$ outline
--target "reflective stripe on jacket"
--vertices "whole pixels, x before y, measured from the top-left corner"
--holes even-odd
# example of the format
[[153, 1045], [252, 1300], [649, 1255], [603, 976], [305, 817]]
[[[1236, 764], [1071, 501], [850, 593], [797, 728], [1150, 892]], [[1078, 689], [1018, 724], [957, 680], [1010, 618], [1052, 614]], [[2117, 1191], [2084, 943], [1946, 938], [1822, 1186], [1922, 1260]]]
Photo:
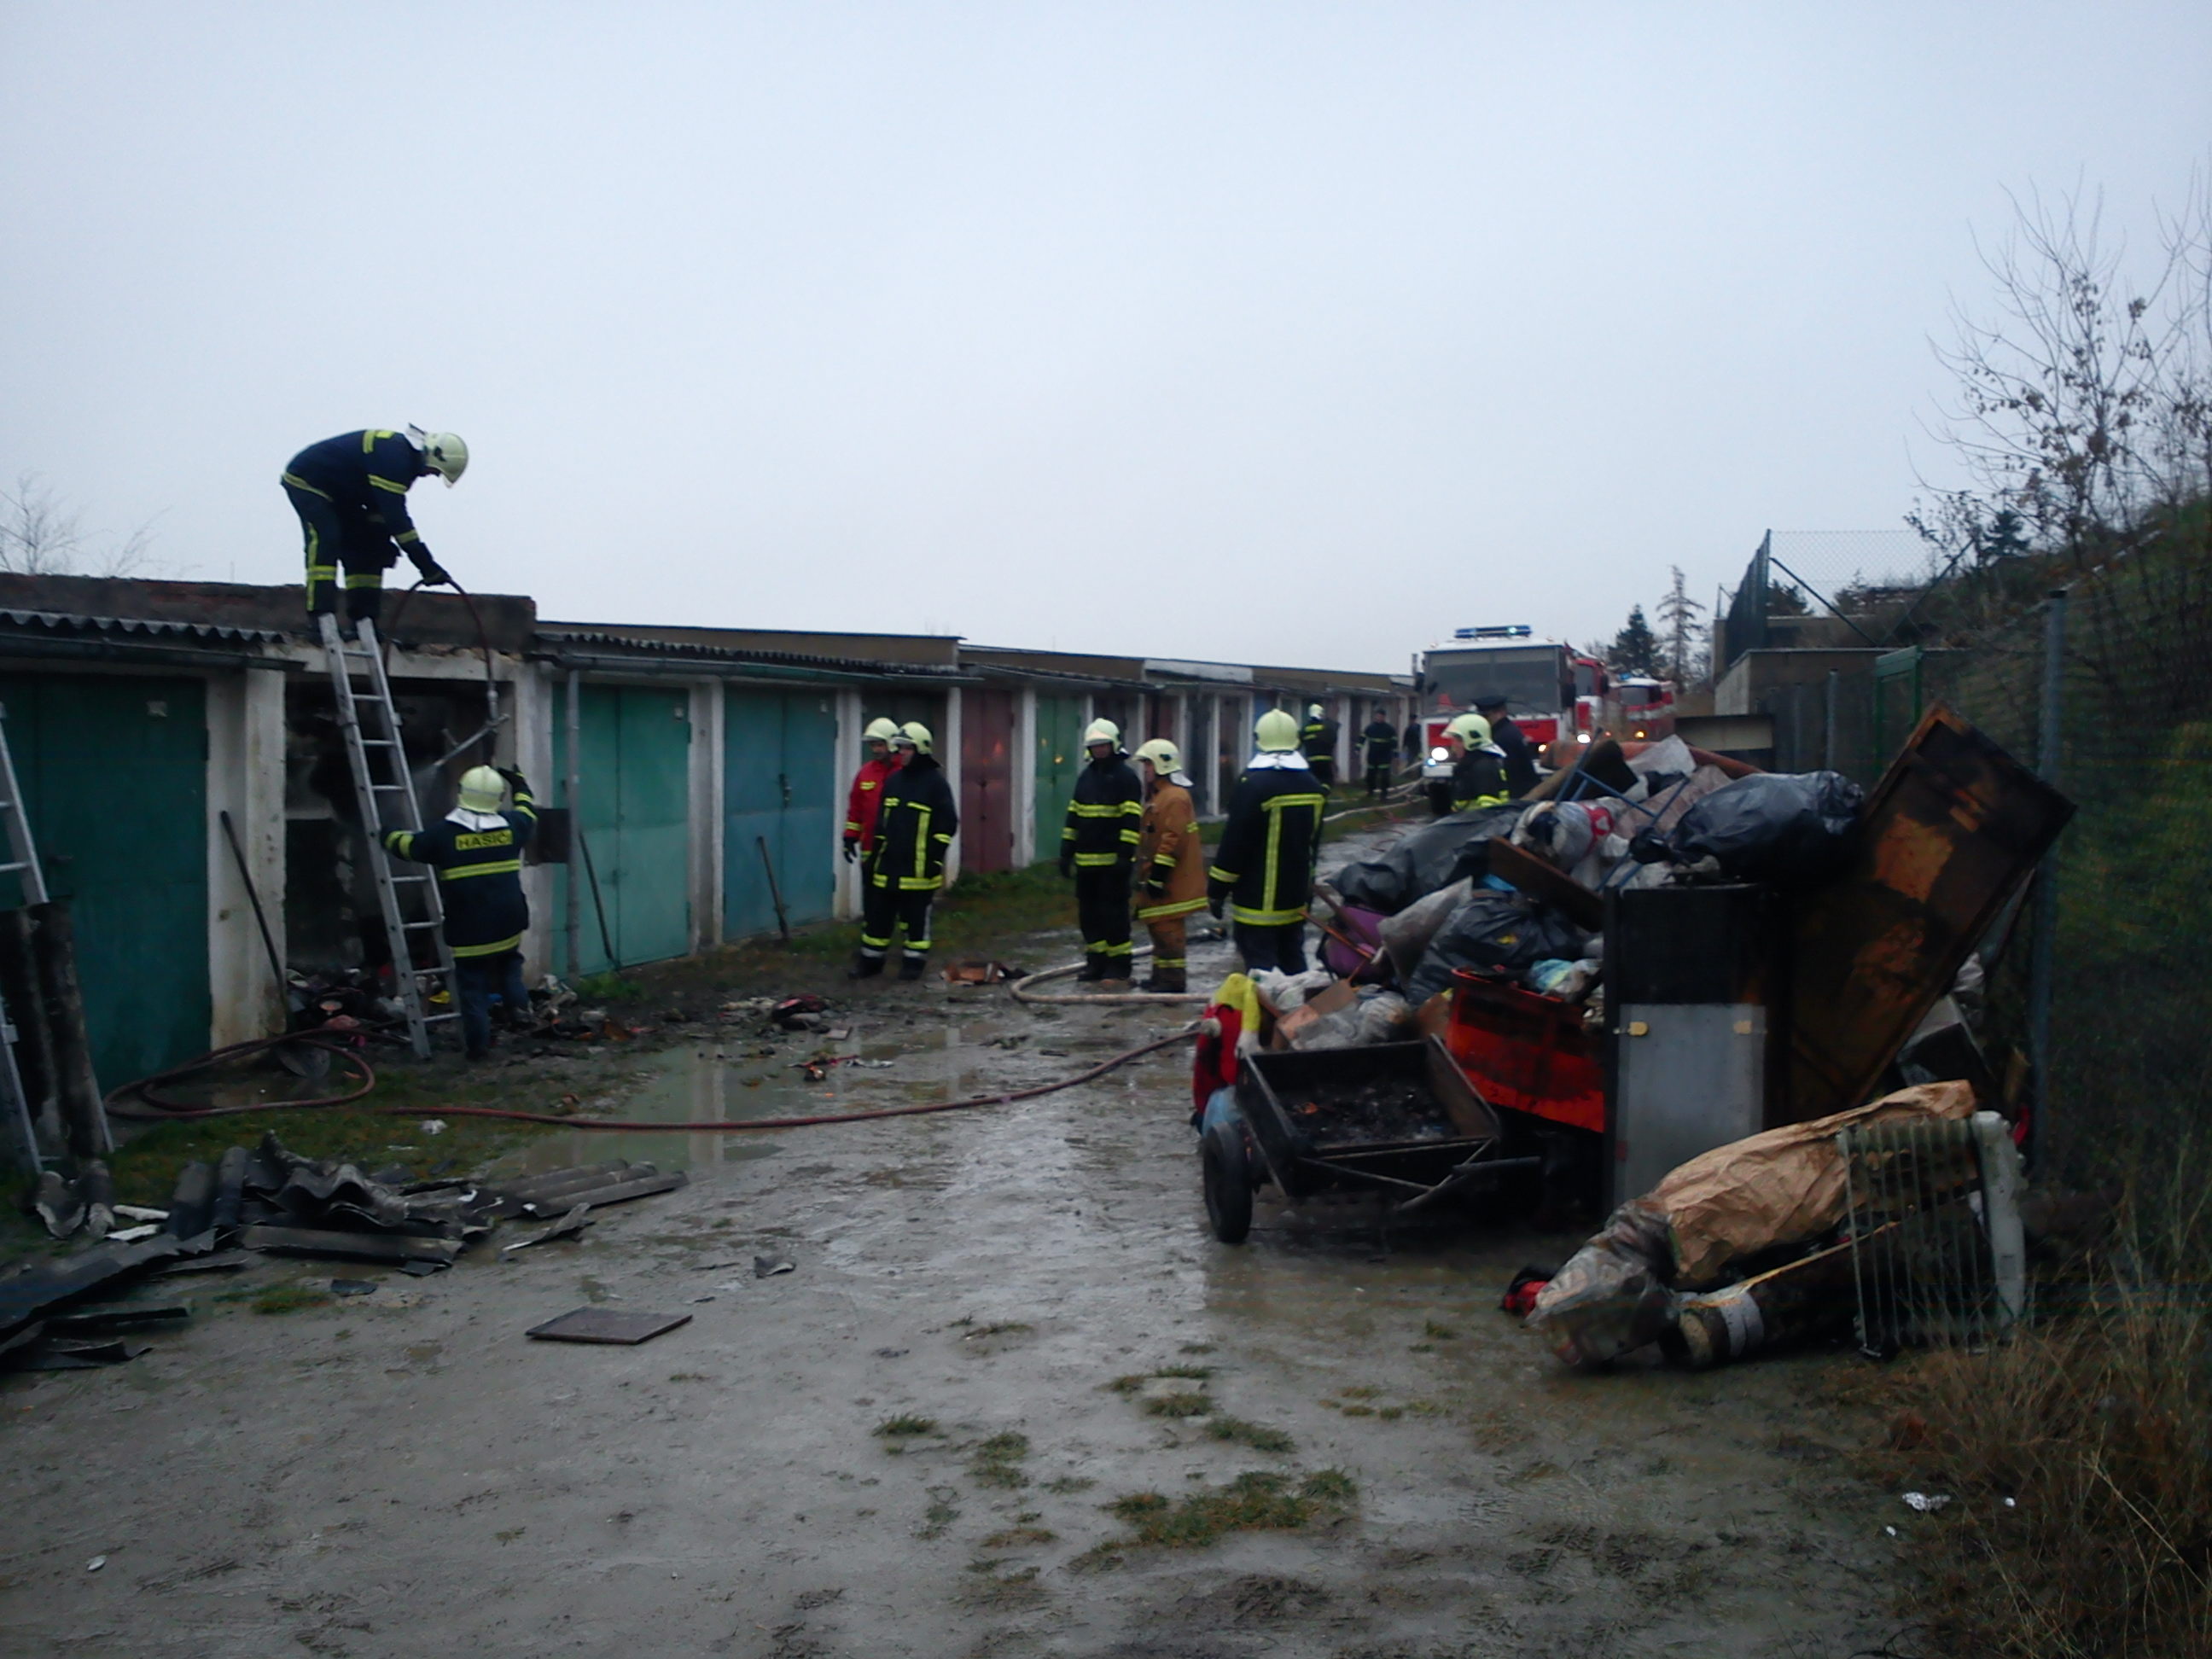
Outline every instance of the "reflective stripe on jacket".
[[1209, 897], [1218, 893], [1229, 898], [1234, 921], [1254, 926], [1281, 926], [1303, 921], [1309, 902], [1327, 797], [1308, 768], [1297, 767], [1255, 768], [1246, 772], [1233, 792], [1221, 838], [1209, 876]]
[[957, 805], [947, 779], [933, 757], [918, 754], [892, 773], [884, 785], [876, 828], [876, 843], [866, 866], [866, 880], [876, 888], [910, 892], [941, 890], [946, 854], [959, 826]]
[[1133, 861], [1139, 838], [1143, 811], [1141, 783], [1124, 757], [1117, 753], [1103, 761], [1091, 759], [1078, 775], [1064, 823], [1061, 851], [1072, 854], [1076, 867], [1108, 867]]
[[[1164, 778], [1155, 783], [1142, 815], [1136, 874], [1139, 884], [1137, 920], [1149, 921], [1194, 913], [1205, 906], [1206, 878], [1203, 847], [1188, 790]], [[1158, 896], [1142, 890], [1147, 883], [1165, 890]]]
[[526, 790], [517, 789], [513, 810], [492, 815], [460, 811], [419, 832], [389, 830], [382, 838], [386, 849], [394, 856], [434, 868], [445, 914], [444, 934], [456, 958], [495, 955], [519, 948], [530, 920], [520, 878], [522, 849], [528, 846], [535, 828], [534, 804]]
[[1450, 780], [1451, 811], [1457, 812], [1505, 804], [1511, 798], [1506, 782], [1504, 758], [1491, 749], [1477, 748], [1469, 750], [1455, 764]]

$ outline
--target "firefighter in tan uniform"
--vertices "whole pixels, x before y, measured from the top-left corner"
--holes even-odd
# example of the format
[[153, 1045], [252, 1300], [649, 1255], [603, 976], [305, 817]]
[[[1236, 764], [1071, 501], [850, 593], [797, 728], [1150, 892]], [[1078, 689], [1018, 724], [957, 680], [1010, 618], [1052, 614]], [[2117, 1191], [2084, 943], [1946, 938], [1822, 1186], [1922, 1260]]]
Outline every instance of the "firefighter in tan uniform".
[[1146, 926], [1152, 950], [1152, 972], [1139, 988], [1148, 992], [1182, 993], [1187, 989], [1186, 937], [1188, 917], [1206, 906], [1206, 868], [1194, 806], [1175, 744], [1158, 738], [1141, 745], [1133, 756], [1146, 793], [1136, 865], [1137, 896], [1135, 916]]

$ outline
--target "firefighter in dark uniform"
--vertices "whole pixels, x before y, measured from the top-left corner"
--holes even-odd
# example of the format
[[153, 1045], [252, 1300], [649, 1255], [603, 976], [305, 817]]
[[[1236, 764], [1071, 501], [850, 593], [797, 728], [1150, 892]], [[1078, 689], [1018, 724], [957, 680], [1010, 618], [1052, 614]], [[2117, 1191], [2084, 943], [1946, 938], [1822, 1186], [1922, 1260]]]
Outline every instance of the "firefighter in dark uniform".
[[1337, 738], [1340, 728], [1339, 722], [1327, 714], [1322, 704], [1317, 702], [1309, 705], [1306, 720], [1300, 731], [1300, 745], [1310, 771], [1325, 792], [1334, 787]]
[[1535, 747], [1509, 714], [1507, 698], [1493, 694], [1477, 698], [1474, 708], [1488, 722], [1491, 741], [1502, 754], [1506, 786], [1512, 797], [1522, 797], [1538, 782]]
[[1449, 805], [1450, 812], [1464, 812], [1507, 804], [1511, 798], [1503, 752], [1492, 742], [1489, 724], [1480, 714], [1467, 714], [1455, 718], [1444, 729], [1444, 746], [1453, 752], [1453, 767], [1449, 787]]
[[337, 582], [343, 568], [348, 621], [378, 618], [384, 573], [404, 551], [427, 586], [446, 585], [451, 580], [431, 556], [407, 514], [406, 494], [416, 479], [435, 472], [451, 487], [468, 465], [468, 448], [456, 434], [410, 428], [406, 435], [389, 429], [369, 429], [341, 434], [310, 446], [292, 458], [282, 474], [282, 484], [301, 524], [305, 541], [307, 607], [311, 617], [335, 611]]
[[1234, 790], [1208, 883], [1208, 908], [1218, 918], [1227, 904], [1236, 941], [1248, 969], [1275, 969], [1291, 975], [1304, 971], [1304, 933], [1327, 800], [1300, 750], [1299, 725], [1289, 713], [1277, 709], [1261, 716], [1256, 725], [1257, 752]]
[[1121, 729], [1111, 720], [1098, 718], [1087, 727], [1083, 738], [1090, 761], [1078, 776], [1064, 823], [1060, 862], [1060, 875], [1075, 878], [1079, 927], [1085, 949], [1085, 964], [1079, 978], [1083, 981], [1128, 981], [1132, 975], [1131, 884], [1143, 817], [1143, 788], [1121, 747]]
[[1362, 731], [1366, 794], [1371, 799], [1388, 794], [1399, 742], [1399, 732], [1378, 708], [1368, 726]]
[[949, 781], [933, 755], [933, 735], [918, 721], [900, 727], [892, 746], [902, 763], [884, 781], [875, 824], [874, 842], [863, 866], [863, 914], [859, 949], [848, 976], [858, 979], [881, 975], [896, 927], [904, 927], [904, 952], [898, 977], [906, 981], [921, 979], [931, 947], [932, 906], [943, 884], [945, 860], [959, 824], [957, 805]]
[[[533, 835], [537, 817], [527, 781], [518, 771], [478, 765], [462, 776], [458, 806], [441, 821], [422, 831], [388, 830], [381, 841], [392, 856], [434, 867], [445, 915], [444, 933], [455, 962], [460, 1021], [465, 1051], [471, 1060], [485, 1058], [490, 1048], [490, 1004], [496, 997], [510, 1025], [527, 1024], [531, 1006], [522, 973], [521, 942], [530, 921], [521, 880], [521, 854]], [[501, 811], [501, 793], [512, 788], [513, 810]]]

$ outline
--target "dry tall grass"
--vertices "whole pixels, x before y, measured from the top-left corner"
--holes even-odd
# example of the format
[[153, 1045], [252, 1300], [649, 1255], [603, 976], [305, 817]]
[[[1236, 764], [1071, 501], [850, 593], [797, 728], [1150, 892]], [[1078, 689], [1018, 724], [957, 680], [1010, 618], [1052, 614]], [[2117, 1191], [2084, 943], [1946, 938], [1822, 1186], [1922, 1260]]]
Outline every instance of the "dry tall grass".
[[2012, 1342], [1981, 1353], [1934, 1352], [1898, 1368], [1886, 1379], [1889, 1443], [1875, 1455], [1881, 1475], [1899, 1486], [1950, 1493], [1954, 1502], [1925, 1527], [1922, 1577], [1913, 1595], [1929, 1654], [2006, 1656], [2008, 1659], [2163, 1659], [2212, 1655], [2212, 1311], [2202, 1304], [2212, 1249], [2212, 1187], [2202, 1149], [2188, 1149], [2130, 1194], [2115, 1241], [2054, 1291], [2073, 1304]]

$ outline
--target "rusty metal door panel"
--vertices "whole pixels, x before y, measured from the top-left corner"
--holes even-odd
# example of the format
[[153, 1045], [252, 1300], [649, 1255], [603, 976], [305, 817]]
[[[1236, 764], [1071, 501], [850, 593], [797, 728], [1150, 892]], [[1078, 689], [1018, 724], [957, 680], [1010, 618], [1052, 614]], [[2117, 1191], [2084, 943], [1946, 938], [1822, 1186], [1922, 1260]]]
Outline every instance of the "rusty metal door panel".
[[1013, 693], [1004, 690], [969, 689], [962, 693], [959, 855], [963, 870], [979, 873], [1011, 869], [1014, 846], [1014, 813], [1018, 808], [1011, 798], [1014, 721]]
[[1938, 704], [1923, 717], [1867, 804], [1864, 842], [1850, 873], [1800, 901], [1790, 928], [1787, 1087], [1769, 1097], [1769, 1125], [1804, 1121], [1853, 1107], [1869, 1097], [1890, 1060], [1951, 984], [1970, 951], [2057, 837], [2075, 810], [2071, 803], [1946, 708]]

